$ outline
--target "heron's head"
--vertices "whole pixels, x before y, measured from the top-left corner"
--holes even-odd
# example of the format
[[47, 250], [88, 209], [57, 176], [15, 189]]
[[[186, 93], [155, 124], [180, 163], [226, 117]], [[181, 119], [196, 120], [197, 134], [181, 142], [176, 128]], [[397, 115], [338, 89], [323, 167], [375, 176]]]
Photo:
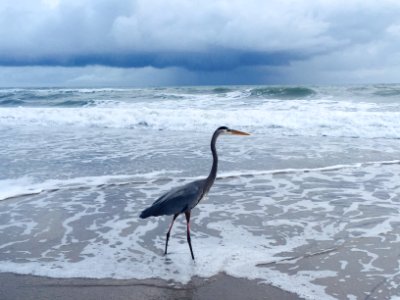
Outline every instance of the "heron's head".
[[231, 129], [225, 126], [221, 126], [223, 127], [219, 127], [216, 132], [221, 133], [219, 134], [230, 135], [242, 135], [242, 136], [246, 135], [250, 135], [250, 134], [245, 132], [233, 129]]

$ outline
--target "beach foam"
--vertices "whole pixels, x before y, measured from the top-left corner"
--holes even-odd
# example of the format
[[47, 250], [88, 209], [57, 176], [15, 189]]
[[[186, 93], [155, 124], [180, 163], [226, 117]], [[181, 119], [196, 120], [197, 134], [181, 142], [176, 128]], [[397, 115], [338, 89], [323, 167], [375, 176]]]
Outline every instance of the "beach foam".
[[35, 126], [50, 127], [57, 126], [77, 128], [86, 127], [113, 128], [139, 128], [143, 127], [160, 130], [179, 130], [211, 131], [220, 126], [222, 120], [231, 127], [247, 129], [255, 133], [261, 133], [300, 136], [323, 136], [346, 137], [381, 138], [400, 138], [400, 112], [394, 111], [370, 111], [358, 109], [354, 110], [334, 110], [330, 105], [316, 104], [305, 106], [299, 105], [298, 109], [292, 107], [282, 110], [276, 102], [256, 108], [244, 108], [232, 110], [222, 109], [176, 108], [172, 109], [164, 108], [101, 107], [59, 108], [29, 108], [25, 107], [0, 109], [0, 126], [4, 127], [19, 126]]
[[179, 173], [179, 171], [154, 171], [156, 172], [142, 173], [131, 175], [111, 175], [101, 176], [81, 177], [66, 179], [52, 179], [41, 182], [37, 182], [31, 177], [24, 177], [13, 179], [0, 180], [0, 201], [3, 200], [29, 195], [39, 194], [45, 192], [53, 192], [61, 190], [80, 189], [95, 187], [101, 187], [109, 185], [123, 185], [133, 183], [139, 178], [142, 179], [149, 179], [162, 174], [170, 174]]
[[[41, 182], [37, 182], [34, 178], [27, 176], [15, 179], [0, 180], [0, 201], [18, 197], [62, 190], [84, 189], [93, 188], [106, 188], [113, 185], [126, 185], [133, 184], [138, 180], [148, 179], [149, 180], [165, 174], [164, 180], [197, 180], [205, 177], [202, 176], [180, 178], [179, 176], [175, 178], [167, 175], [182, 173], [180, 171], [168, 170], [163, 170], [145, 173], [120, 175], [92, 176], [63, 179], [52, 179]], [[268, 175], [291, 174], [302, 173], [319, 172], [336, 171], [344, 169], [353, 169], [371, 166], [397, 165], [400, 164], [400, 160], [394, 160], [392, 161], [382, 161], [335, 165], [331, 166], [315, 168], [299, 168], [263, 170], [233, 171], [220, 173], [217, 177], [217, 180], [233, 179], [243, 177], [258, 177]]]

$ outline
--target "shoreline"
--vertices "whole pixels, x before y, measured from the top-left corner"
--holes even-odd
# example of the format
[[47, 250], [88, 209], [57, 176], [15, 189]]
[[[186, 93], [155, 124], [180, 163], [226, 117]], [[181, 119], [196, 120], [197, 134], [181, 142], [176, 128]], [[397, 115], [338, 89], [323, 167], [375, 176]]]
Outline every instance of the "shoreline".
[[297, 295], [274, 286], [263, 283], [259, 281], [233, 277], [222, 273], [209, 278], [194, 277], [186, 284], [180, 284], [160, 279], [149, 279], [143, 280], [131, 279], [127, 280], [109, 279], [65, 278], [54, 278], [31, 275], [23, 275], [12, 273], [0, 273], [0, 299], [4, 300], [57, 299], [81, 299], [90, 300], [113, 299], [111, 300], [134, 299], [148, 300], [163, 299], [169, 300], [178, 299], [196, 299], [200, 300], [225, 299], [235, 300], [258, 299], [270, 299], [293, 300], [304, 299]]

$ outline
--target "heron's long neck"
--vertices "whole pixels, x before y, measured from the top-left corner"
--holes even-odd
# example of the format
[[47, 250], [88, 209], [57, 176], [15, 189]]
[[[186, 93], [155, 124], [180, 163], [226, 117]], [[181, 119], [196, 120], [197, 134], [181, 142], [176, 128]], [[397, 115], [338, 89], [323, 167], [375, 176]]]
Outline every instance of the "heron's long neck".
[[210, 188], [216, 178], [217, 171], [218, 167], [218, 157], [216, 149], [216, 141], [218, 137], [219, 134], [215, 133], [214, 134], [211, 141], [211, 150], [213, 158], [213, 162], [212, 166], [211, 171], [207, 179], [207, 181]]

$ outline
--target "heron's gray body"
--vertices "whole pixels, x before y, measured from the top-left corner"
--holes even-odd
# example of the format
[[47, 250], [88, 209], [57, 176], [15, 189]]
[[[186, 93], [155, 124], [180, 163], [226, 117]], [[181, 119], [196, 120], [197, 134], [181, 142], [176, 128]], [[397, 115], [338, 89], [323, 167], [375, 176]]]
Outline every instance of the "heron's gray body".
[[191, 182], [183, 186], [178, 187], [171, 190], [159, 198], [148, 208], [143, 211], [140, 216], [142, 218], [146, 218], [151, 216], [172, 215], [183, 213], [189, 211], [194, 208], [205, 195], [208, 191], [206, 184], [206, 179]]

